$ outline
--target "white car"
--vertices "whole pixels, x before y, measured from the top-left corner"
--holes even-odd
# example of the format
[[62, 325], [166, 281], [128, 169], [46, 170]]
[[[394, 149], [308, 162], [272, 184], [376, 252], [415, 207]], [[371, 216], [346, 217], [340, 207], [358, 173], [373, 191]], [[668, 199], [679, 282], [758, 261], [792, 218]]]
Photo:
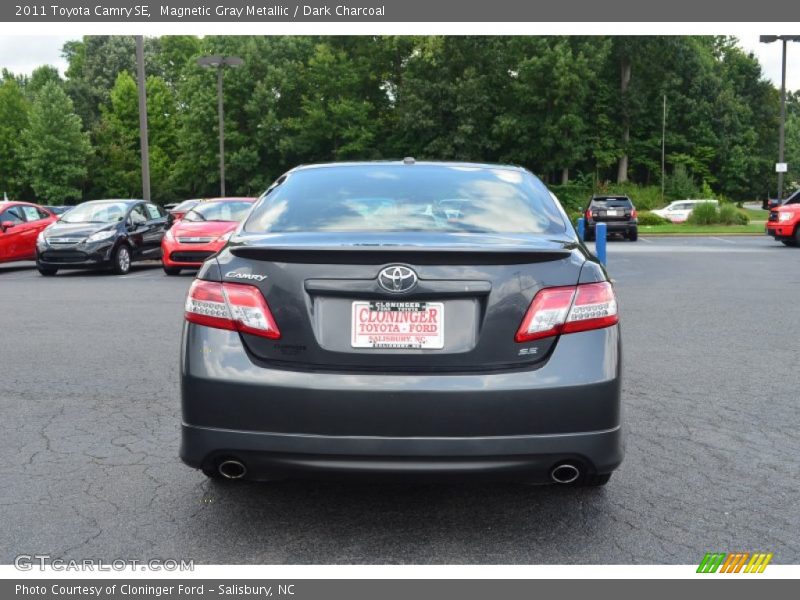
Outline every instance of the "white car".
[[718, 200], [709, 199], [691, 200], [682, 200], [674, 201], [664, 208], [651, 211], [652, 213], [667, 219], [674, 223], [681, 223], [686, 221], [693, 210], [698, 204], [709, 203], [718, 206]]

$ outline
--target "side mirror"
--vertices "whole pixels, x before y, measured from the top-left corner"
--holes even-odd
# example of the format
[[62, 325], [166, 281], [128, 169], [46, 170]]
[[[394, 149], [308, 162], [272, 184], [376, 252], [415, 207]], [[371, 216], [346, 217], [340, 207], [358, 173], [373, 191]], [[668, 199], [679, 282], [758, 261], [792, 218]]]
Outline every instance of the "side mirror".
[[15, 227], [15, 223], [11, 221], [3, 221], [0, 225], [0, 229], [4, 232], [8, 229]]

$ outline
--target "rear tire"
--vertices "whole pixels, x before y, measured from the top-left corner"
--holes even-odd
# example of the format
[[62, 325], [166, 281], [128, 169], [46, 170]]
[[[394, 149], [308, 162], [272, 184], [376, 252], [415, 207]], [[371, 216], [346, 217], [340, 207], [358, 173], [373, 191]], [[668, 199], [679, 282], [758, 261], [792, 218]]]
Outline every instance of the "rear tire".
[[634, 242], [638, 240], [638, 228], [635, 228], [628, 231], [627, 236], [629, 240]]
[[797, 245], [795, 241], [793, 240], [781, 240], [782, 242], [785, 246], [794, 247]]
[[180, 274], [181, 272], [181, 268], [179, 267], [173, 267], [163, 266], [163, 270], [167, 276], [176, 276]]
[[125, 275], [130, 271], [131, 261], [131, 255], [129, 247], [122, 243], [113, 253], [112, 262], [112, 271], [118, 275]]
[[47, 267], [37, 266], [37, 268], [40, 274], [44, 276], [54, 276], [58, 272], [58, 268], [51, 268]]
[[593, 241], [594, 239], [594, 234], [593, 230], [586, 229], [585, 232], [584, 237], [584, 241]]

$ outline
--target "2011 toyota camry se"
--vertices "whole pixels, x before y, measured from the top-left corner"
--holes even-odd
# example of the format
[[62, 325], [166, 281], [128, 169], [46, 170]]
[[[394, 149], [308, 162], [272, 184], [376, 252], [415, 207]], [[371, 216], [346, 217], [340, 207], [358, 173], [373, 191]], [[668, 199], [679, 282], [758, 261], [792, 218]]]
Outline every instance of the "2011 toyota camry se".
[[181, 361], [182, 461], [212, 477], [265, 479], [357, 475], [414, 478], [479, 477], [579, 485], [604, 485], [623, 457], [620, 411], [621, 348], [616, 295], [603, 268], [580, 242], [562, 207], [541, 181], [523, 168], [469, 163], [427, 163], [409, 159], [399, 162], [327, 164], [299, 167], [281, 176], [263, 195], [220, 253], [205, 262], [186, 299]]

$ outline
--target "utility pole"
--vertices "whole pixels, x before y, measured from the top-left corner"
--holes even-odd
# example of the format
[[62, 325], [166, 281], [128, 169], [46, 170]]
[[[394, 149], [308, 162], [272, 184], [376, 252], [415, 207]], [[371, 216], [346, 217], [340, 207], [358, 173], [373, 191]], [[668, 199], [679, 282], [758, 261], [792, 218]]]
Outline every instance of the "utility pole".
[[225, 150], [224, 139], [225, 135], [224, 130], [223, 73], [225, 67], [237, 68], [243, 64], [243, 59], [233, 56], [218, 56], [214, 55], [201, 57], [196, 60], [199, 66], [206, 68], [215, 68], [217, 72], [218, 121], [219, 137], [219, 159], [220, 181], [220, 197], [226, 196], [225, 185]]
[[150, 180], [149, 157], [148, 127], [147, 114], [146, 86], [144, 62], [143, 36], [135, 36], [136, 42], [136, 51], [139, 109], [140, 141], [141, 159], [142, 193], [143, 200], [151, 200]]
[[663, 204], [665, 193], [665, 140], [666, 118], [666, 93], [663, 96], [662, 131], [662, 137], [661, 160], [661, 200]]
[[783, 197], [784, 179], [784, 170], [783, 166], [785, 158], [785, 131], [786, 109], [785, 105], [786, 95], [786, 83], [787, 43], [791, 41], [796, 42], [800, 42], [800, 35], [760, 35], [760, 43], [772, 43], [776, 41], [782, 41], [782, 69], [780, 99], [779, 147], [779, 152], [778, 163], [781, 167], [776, 166], [776, 170], [778, 174], [778, 202], [782, 201]]

